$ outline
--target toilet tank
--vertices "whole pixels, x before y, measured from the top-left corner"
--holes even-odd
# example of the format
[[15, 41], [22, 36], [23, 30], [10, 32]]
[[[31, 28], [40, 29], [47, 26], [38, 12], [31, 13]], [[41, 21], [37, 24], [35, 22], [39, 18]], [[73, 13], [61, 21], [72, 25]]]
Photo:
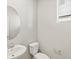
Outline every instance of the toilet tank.
[[34, 43], [29, 44], [30, 54], [34, 56], [34, 55], [38, 53], [39, 47], [39, 43], [38, 42], [34, 42]]

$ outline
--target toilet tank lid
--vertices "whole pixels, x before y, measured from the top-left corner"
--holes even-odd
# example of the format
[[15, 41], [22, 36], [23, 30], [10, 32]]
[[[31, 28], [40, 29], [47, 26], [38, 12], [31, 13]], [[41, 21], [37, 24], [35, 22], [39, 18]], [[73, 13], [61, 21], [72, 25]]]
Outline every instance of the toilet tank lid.
[[51, 59], [45, 54], [41, 53], [37, 53], [34, 57], [34, 58], [39, 59]]
[[38, 45], [40, 44], [38, 42], [34, 42], [34, 43], [29, 44], [29, 46], [33, 46]]

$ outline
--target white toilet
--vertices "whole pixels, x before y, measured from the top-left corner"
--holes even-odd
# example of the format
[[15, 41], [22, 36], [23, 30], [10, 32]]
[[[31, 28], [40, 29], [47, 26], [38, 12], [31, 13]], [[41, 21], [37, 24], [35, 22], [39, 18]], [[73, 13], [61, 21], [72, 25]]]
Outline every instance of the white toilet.
[[36, 42], [29, 44], [30, 52], [30, 54], [34, 57], [31, 59], [50, 59], [46, 54], [39, 52], [38, 53], [39, 49], [39, 43], [37, 42]]

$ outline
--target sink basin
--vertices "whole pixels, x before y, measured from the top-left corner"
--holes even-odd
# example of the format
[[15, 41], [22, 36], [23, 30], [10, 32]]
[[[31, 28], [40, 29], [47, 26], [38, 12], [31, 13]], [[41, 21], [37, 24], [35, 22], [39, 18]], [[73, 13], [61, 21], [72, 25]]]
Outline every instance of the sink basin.
[[25, 53], [27, 48], [25, 46], [21, 45], [16, 45], [13, 47], [8, 49], [8, 59], [15, 59], [24, 54]]

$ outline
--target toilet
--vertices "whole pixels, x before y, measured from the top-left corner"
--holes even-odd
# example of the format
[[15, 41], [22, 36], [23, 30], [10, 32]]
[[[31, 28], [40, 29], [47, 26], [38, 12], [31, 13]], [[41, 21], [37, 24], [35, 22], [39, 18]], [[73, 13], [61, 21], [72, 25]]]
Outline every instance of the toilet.
[[50, 59], [47, 55], [41, 52], [39, 52], [39, 43], [38, 42], [34, 42], [34, 43], [29, 44], [30, 54], [34, 57], [31, 59]]

